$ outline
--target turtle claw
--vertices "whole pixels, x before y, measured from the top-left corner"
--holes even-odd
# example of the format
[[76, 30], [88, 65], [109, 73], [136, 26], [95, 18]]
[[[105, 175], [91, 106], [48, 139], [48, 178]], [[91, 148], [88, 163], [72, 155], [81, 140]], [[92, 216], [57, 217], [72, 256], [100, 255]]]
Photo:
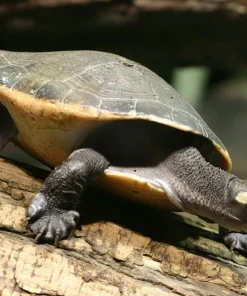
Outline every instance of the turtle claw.
[[230, 252], [233, 252], [236, 246], [236, 241], [234, 240], [230, 245], [230, 249], [229, 247]]
[[30, 228], [36, 235], [35, 241], [43, 240], [50, 242], [54, 242], [55, 246], [58, 246], [59, 241], [68, 237], [70, 233], [76, 226], [76, 224], [79, 219], [79, 214], [75, 211], [67, 211], [58, 209], [54, 209], [50, 212], [46, 212], [44, 216], [41, 217], [37, 220], [35, 222], [31, 222]]
[[65, 238], [67, 238], [72, 230], [75, 229], [77, 222], [79, 219], [79, 213], [74, 210], [69, 210], [61, 209], [57, 207], [53, 204], [48, 204], [45, 199], [43, 195], [39, 193], [35, 197], [32, 203], [29, 207], [27, 213], [27, 217], [29, 220], [29, 226], [33, 233], [36, 234], [35, 243], [41, 240], [50, 242], [54, 242], [55, 246], [58, 246], [59, 241]]
[[59, 235], [56, 235], [54, 243], [54, 247], [57, 248], [59, 244]]
[[42, 233], [38, 233], [35, 237], [34, 241], [37, 243], [42, 235]]

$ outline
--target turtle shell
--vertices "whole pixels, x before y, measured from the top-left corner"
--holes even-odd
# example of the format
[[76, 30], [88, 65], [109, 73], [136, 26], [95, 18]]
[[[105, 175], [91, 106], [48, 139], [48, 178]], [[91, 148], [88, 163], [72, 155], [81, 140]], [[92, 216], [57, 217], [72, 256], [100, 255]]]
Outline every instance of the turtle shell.
[[[187, 132], [199, 135], [211, 141], [213, 148], [221, 159], [220, 166], [227, 170], [231, 170], [231, 160], [223, 144], [207, 125], [193, 107], [189, 104], [167, 83], [163, 79], [147, 68], [135, 62], [114, 54], [92, 51], [76, 51], [37, 53], [16, 52], [0, 51], [0, 101], [9, 111], [19, 130], [17, 142], [26, 150], [46, 163], [52, 166], [59, 164], [78, 144], [100, 122], [122, 119], [120, 120], [140, 119], [154, 122]], [[65, 130], [68, 136], [69, 142], [64, 138]]]

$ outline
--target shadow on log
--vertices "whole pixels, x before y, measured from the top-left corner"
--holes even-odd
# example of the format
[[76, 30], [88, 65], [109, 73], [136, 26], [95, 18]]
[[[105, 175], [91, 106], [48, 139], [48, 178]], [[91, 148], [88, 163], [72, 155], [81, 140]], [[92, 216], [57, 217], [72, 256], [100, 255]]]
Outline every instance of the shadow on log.
[[25, 216], [26, 208], [33, 196], [38, 191], [47, 172], [39, 169], [16, 164], [0, 159], [0, 242], [0, 294], [5, 296], [20, 295], [61, 295], [68, 296], [91, 295], [157, 295], [181, 296], [208, 295], [209, 290], [211, 296], [228, 295], [247, 295], [247, 258], [238, 254], [230, 252], [221, 242], [217, 233], [217, 226], [188, 215], [165, 213], [153, 208], [135, 204], [117, 197], [105, 194], [95, 189], [88, 188], [81, 219], [82, 226], [67, 240], [61, 241], [58, 248], [45, 244], [35, 244], [33, 237], [26, 227]]

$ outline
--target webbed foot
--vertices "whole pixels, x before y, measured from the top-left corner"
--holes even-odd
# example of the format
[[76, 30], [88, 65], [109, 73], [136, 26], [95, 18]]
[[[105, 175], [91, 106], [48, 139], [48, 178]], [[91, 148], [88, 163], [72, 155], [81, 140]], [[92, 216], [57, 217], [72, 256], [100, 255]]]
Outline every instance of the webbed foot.
[[30, 228], [35, 235], [36, 233], [36, 241], [42, 240], [50, 242], [55, 242], [55, 246], [61, 240], [68, 237], [69, 235], [75, 228], [80, 216], [78, 212], [74, 210], [61, 209], [52, 204], [48, 204], [46, 200], [43, 195], [40, 193], [35, 196], [35, 197], [32, 203], [28, 209], [27, 214], [29, 220], [29, 224]]
[[75, 151], [59, 166], [55, 168], [47, 178], [39, 192], [34, 198], [27, 212], [27, 217], [31, 229], [36, 235], [36, 240], [54, 241], [56, 245], [57, 242], [69, 236], [70, 232], [75, 228], [79, 218], [78, 208], [80, 204], [80, 200], [86, 187], [88, 181], [96, 175], [104, 171], [109, 165], [108, 161], [100, 154], [91, 149], [80, 149]]

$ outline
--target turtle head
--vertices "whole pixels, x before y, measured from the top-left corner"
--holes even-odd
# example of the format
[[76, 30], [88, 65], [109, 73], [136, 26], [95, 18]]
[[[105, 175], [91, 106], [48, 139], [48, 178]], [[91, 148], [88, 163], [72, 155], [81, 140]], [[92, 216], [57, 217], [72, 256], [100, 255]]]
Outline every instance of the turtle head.
[[[247, 231], [247, 180], [242, 180], [234, 176], [230, 179], [228, 183], [226, 195], [226, 204], [225, 202], [227, 212], [228, 212], [233, 219], [233, 221], [236, 221], [236, 225], [234, 225], [235, 223], [228, 228], [239, 231]], [[233, 229], [236, 228], [238, 229]]]
[[237, 178], [235, 178], [229, 182], [229, 196], [237, 205], [242, 206], [246, 206], [247, 208], [247, 180], [241, 180]]

